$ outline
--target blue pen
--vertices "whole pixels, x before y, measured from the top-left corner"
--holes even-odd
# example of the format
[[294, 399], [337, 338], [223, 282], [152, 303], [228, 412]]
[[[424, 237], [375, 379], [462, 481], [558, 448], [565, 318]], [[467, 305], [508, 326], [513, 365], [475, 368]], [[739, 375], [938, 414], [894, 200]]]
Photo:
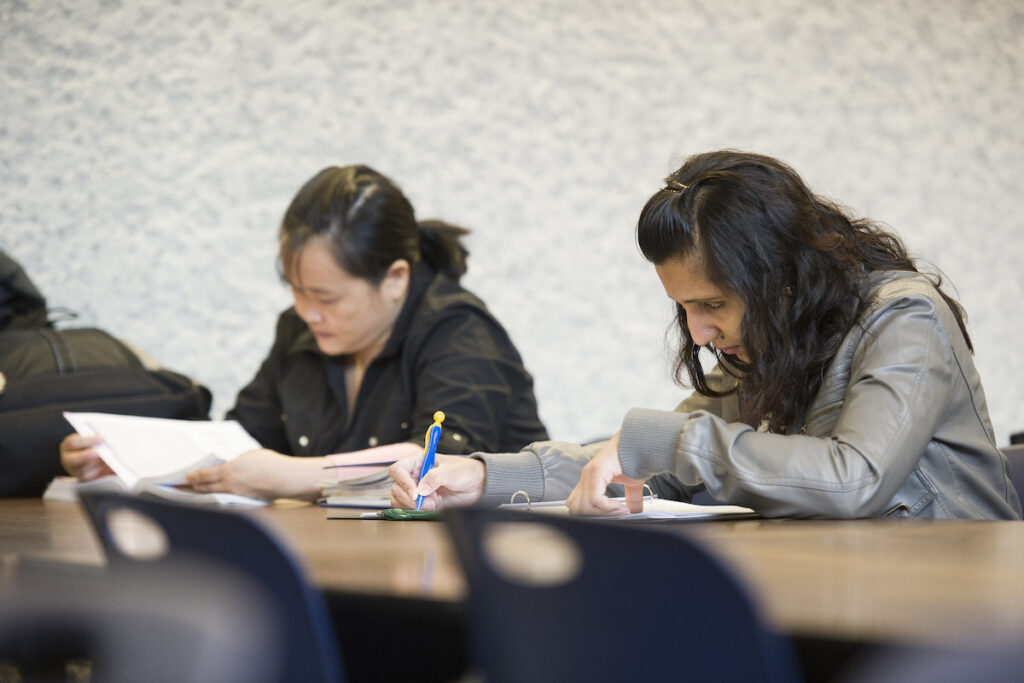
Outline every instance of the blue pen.
[[[425, 445], [424, 456], [417, 484], [419, 484], [428, 471], [433, 467], [437, 446], [441, 433], [441, 423], [445, 420], [445, 415], [441, 410], [434, 413], [434, 422], [428, 429], [425, 441]], [[416, 510], [421, 510], [424, 500], [424, 495], [418, 495], [416, 501]]]

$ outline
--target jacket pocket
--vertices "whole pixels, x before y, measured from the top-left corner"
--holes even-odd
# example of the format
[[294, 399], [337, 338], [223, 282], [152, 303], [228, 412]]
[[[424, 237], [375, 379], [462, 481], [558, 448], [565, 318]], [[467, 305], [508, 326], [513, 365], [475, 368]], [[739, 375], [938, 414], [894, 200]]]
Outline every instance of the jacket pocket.
[[922, 512], [935, 503], [938, 494], [935, 489], [919, 470], [914, 470], [901, 488], [886, 507], [883, 516], [904, 517], [913, 517], [922, 516]]

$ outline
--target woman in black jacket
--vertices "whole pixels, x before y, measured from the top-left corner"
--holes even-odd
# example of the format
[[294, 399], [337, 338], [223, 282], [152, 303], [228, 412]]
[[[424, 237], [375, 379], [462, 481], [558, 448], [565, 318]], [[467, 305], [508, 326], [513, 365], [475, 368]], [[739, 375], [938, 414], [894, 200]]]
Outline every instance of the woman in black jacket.
[[[511, 451], [548, 436], [539, 419], [530, 375], [504, 329], [477, 297], [459, 285], [466, 268], [465, 230], [439, 221], [416, 222], [411, 204], [393, 181], [365, 165], [325, 168], [302, 187], [285, 213], [280, 230], [280, 271], [292, 290], [295, 304], [280, 316], [272, 349], [253, 380], [242, 391], [227, 418], [236, 420], [265, 447], [222, 465], [192, 472], [188, 480], [197, 490], [229, 492], [262, 497], [315, 498], [327, 465], [344, 463], [346, 453], [377, 449], [382, 460], [419, 452], [435, 411], [446, 413], [440, 452]], [[79, 436], [62, 444], [62, 460], [71, 474], [95, 476], [100, 470], [91, 441]]]

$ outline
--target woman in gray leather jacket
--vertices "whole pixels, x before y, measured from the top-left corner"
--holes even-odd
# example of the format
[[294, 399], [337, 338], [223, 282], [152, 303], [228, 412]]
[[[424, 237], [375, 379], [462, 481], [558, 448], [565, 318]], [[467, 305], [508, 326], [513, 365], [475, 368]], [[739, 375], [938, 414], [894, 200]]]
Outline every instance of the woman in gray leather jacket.
[[[767, 156], [721, 150], [689, 158], [648, 201], [638, 220], [637, 241], [675, 303], [680, 340], [676, 365], [676, 380], [686, 379], [696, 392], [673, 411], [633, 409], [611, 440], [586, 447], [557, 442], [536, 442], [519, 453], [438, 459], [439, 465], [416, 486], [420, 458], [410, 457], [392, 466], [394, 505], [408, 507], [417, 492], [426, 496], [425, 509], [479, 501], [506, 502], [513, 491], [524, 490], [533, 501], [567, 498], [571, 512], [586, 514], [621, 514], [638, 509], [645, 480], [662, 496], [686, 500], [702, 489], [719, 501], [751, 507], [764, 516], [846, 518], [891, 515], [944, 518], [1020, 519], [1021, 505], [1007, 475], [1007, 463], [996, 445], [961, 306], [942, 290], [940, 277], [920, 273], [897, 236], [870, 221], [851, 218], [837, 205], [813, 194], [791, 168]], [[627, 503], [608, 497], [608, 484], [625, 484]], [[700, 357], [710, 352], [718, 363], [705, 374]]]

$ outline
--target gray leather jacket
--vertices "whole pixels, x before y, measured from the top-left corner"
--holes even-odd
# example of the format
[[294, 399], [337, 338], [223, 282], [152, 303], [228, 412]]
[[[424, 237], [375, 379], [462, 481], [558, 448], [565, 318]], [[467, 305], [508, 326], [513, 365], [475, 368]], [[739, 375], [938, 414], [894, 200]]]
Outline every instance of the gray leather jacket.
[[[618, 450], [625, 475], [650, 480], [659, 495], [685, 500], [704, 488], [718, 501], [752, 507], [765, 517], [857, 518], [890, 515], [940, 518], [1021, 519], [1021, 505], [1008, 477], [1006, 460], [996, 446], [981, 382], [962, 334], [950, 309], [926, 277], [912, 272], [874, 273], [867, 283], [869, 305], [841, 344], [805, 420], [786, 435], [762, 433], [739, 421], [735, 396], [714, 400], [695, 394], [671, 411], [632, 409], [623, 422]], [[534, 500], [563, 498], [573, 489], [581, 468], [602, 445], [581, 446], [557, 442], [539, 442], [516, 454], [476, 456], [488, 464], [484, 501], [506, 502], [513, 491], [523, 490]], [[720, 383], [726, 379], [717, 367], [708, 380]]]

